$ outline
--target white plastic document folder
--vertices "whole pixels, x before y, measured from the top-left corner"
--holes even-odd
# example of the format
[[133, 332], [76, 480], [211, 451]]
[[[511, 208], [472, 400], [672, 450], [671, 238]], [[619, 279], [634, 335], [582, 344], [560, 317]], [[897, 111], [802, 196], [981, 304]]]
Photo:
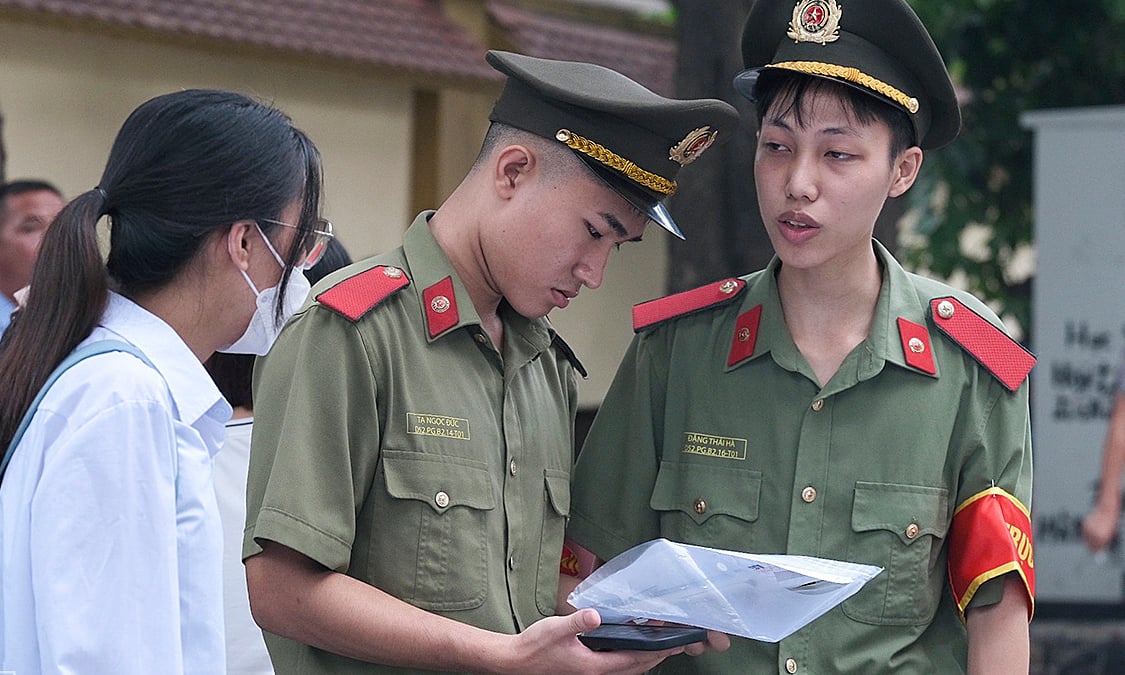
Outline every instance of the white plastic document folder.
[[639, 619], [654, 619], [696, 626], [763, 641], [776, 642], [787, 637], [859, 591], [863, 585], [883, 570], [879, 567], [805, 556], [751, 554], [676, 543], [658, 538], [628, 550], [604, 564], [575, 588], [567, 600], [577, 608], [593, 607], [601, 613], [603, 622], [622, 622]]

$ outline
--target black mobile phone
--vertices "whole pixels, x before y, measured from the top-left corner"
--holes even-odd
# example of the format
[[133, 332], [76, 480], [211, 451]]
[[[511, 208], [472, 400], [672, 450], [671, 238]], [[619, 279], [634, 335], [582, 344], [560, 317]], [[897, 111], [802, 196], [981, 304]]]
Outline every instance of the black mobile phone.
[[668, 625], [616, 624], [602, 624], [593, 630], [578, 634], [578, 639], [590, 649], [599, 651], [624, 650], [657, 651], [706, 640], [706, 630], [702, 628]]

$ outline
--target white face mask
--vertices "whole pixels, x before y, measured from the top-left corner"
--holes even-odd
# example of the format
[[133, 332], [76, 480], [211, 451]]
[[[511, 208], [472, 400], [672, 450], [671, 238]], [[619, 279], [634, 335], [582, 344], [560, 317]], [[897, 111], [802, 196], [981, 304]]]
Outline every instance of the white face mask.
[[[224, 353], [266, 355], [285, 323], [303, 304], [311, 289], [311, 284], [300, 269], [293, 269], [286, 285], [285, 300], [280, 322], [275, 321], [274, 307], [279, 286], [275, 286], [258, 291], [245, 270], [239, 270], [256, 297], [256, 307], [246, 330], [240, 338], [227, 347], [219, 350]], [[284, 262], [259, 228], [259, 232], [277, 263], [284, 269]]]

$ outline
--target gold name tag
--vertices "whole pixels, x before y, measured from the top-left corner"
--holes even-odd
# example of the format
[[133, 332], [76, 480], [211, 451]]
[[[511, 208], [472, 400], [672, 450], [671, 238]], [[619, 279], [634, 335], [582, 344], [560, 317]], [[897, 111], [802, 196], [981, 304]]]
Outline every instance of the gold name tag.
[[470, 440], [469, 422], [467, 419], [438, 415], [414, 413], [407, 413], [407, 434], [431, 436], [464, 440]]
[[733, 438], [693, 432], [685, 432], [683, 445], [681, 449], [683, 453], [743, 461], [746, 460], [748, 443], [746, 439]]

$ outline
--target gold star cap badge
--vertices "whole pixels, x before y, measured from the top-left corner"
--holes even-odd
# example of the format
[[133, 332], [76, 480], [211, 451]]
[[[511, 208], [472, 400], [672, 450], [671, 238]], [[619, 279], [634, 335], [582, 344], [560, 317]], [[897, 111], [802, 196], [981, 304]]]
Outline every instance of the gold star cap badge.
[[794, 7], [787, 35], [796, 42], [814, 42], [822, 45], [836, 41], [839, 37], [839, 22], [842, 14], [842, 10], [835, 0], [803, 0]]
[[694, 161], [715, 142], [718, 132], [707, 125], [693, 130], [682, 140], [669, 149], [669, 158], [684, 167]]

